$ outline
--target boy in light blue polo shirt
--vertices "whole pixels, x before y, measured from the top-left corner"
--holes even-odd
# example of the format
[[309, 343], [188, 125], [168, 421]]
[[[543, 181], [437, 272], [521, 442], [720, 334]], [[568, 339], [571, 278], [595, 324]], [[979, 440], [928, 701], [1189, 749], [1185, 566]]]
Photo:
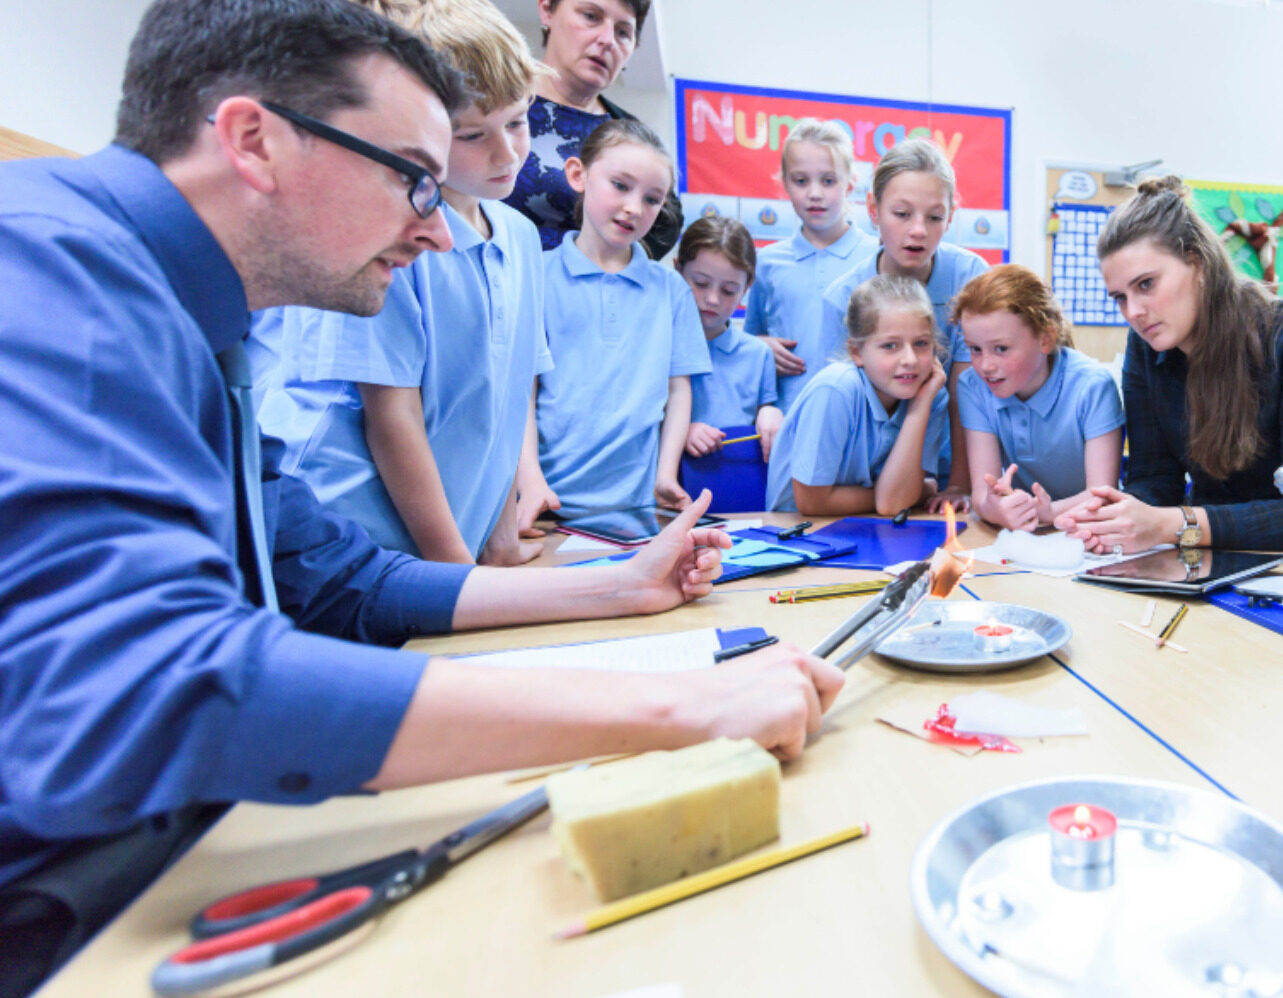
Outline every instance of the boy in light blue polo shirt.
[[970, 283], [958, 297], [955, 311], [972, 351], [972, 365], [958, 379], [959, 408], [967, 439], [975, 509], [984, 519], [1010, 529], [1033, 530], [1090, 497], [1089, 487], [1118, 484], [1124, 415], [1116, 383], [1104, 365], [1070, 348], [1070, 328], [1048, 287], [1028, 268], [1007, 264], [995, 268]]
[[[509, 564], [535, 557], [542, 545], [521, 543], [517, 530], [517, 471], [529, 425], [533, 439], [532, 394], [536, 376], [552, 369], [543, 328], [543, 268], [537, 231], [527, 219], [497, 200], [509, 193], [530, 145], [525, 116], [536, 66], [523, 40], [497, 10], [482, 4], [466, 11], [443, 6], [424, 7], [422, 29], [444, 47], [446, 56], [472, 79], [480, 97], [456, 114], [442, 206], [454, 245], [418, 257], [409, 269], [395, 272], [383, 311], [372, 319], [298, 308], [260, 319], [265, 334], [277, 320], [282, 324], [283, 387], [268, 392], [259, 414], [262, 426], [287, 442], [284, 469], [308, 481], [322, 502], [362, 524], [378, 543], [438, 561], [474, 561]], [[532, 454], [530, 492], [547, 491]]]
[[847, 197], [854, 185], [854, 165], [849, 134], [833, 123], [807, 118], [794, 123], [781, 149], [781, 181], [801, 224], [796, 235], [764, 248], [759, 255], [756, 280], [748, 298], [745, 332], [761, 336], [775, 355], [780, 409], [787, 412], [810, 379], [843, 353], [844, 333], [839, 329], [835, 335], [822, 335], [819, 304], [825, 288], [852, 266], [869, 244], [869, 237], [854, 226], [847, 216]]

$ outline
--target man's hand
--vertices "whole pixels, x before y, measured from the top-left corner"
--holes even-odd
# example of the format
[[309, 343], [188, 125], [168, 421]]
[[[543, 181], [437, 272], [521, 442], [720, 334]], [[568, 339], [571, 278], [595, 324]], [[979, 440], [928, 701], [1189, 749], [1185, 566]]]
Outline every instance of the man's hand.
[[695, 524], [708, 508], [713, 493], [706, 489], [652, 541], [619, 567], [624, 576], [620, 588], [628, 597], [633, 613], [650, 613], [663, 611], [706, 595], [712, 590], [712, 583], [721, 573], [721, 550], [731, 547], [732, 541], [725, 531], [717, 528], [695, 528]]

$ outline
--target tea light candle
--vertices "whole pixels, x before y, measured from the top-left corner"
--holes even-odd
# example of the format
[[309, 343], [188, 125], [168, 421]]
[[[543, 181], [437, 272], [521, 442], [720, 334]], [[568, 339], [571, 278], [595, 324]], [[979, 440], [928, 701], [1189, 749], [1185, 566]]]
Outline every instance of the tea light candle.
[[974, 632], [977, 647], [983, 654], [995, 653], [1008, 650], [1012, 643], [1013, 627], [1005, 624], [1000, 624], [995, 621], [991, 621], [975, 627]]
[[1048, 817], [1051, 839], [1051, 873], [1058, 884], [1076, 890], [1097, 890], [1112, 885], [1114, 878], [1114, 844], [1118, 821], [1113, 813], [1101, 807], [1084, 804], [1070, 804], [1054, 809]]

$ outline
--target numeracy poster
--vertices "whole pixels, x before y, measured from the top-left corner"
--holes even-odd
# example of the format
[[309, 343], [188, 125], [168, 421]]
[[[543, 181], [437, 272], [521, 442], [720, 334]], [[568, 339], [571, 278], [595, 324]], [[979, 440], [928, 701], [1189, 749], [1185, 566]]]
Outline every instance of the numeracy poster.
[[836, 121], [850, 133], [857, 168], [851, 216], [857, 225], [872, 233], [864, 205], [875, 165], [881, 155], [902, 139], [923, 137], [935, 140], [952, 163], [959, 186], [958, 207], [945, 239], [973, 250], [994, 264], [1008, 260], [1009, 242], [1011, 111], [779, 90], [679, 79], [675, 81], [679, 186], [687, 222], [706, 214], [724, 214], [740, 218], [761, 245], [791, 235], [799, 224], [779, 182], [780, 147], [793, 122], [807, 116]]

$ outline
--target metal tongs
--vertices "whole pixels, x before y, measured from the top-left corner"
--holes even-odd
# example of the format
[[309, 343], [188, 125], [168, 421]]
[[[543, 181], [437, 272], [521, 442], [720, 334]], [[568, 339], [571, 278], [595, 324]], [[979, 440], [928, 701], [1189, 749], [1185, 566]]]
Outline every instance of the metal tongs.
[[881, 593], [877, 599], [868, 602], [816, 645], [812, 650], [812, 654], [826, 659], [854, 636], [859, 640], [834, 663], [845, 670], [872, 651], [885, 638], [909, 621], [933, 589], [933, 576], [930, 559], [916, 563], [897, 576]]

